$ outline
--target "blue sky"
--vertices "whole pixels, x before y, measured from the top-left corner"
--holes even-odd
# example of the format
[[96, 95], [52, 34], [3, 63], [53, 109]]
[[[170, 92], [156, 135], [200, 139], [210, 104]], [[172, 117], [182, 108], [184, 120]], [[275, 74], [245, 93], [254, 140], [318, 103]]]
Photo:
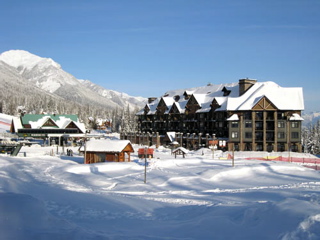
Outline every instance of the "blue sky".
[[43, 57], [50, 57], [61, 65], [63, 69], [79, 79], [87, 79], [106, 88], [127, 93], [134, 96], [160, 96], [168, 90], [201, 86], [211, 83], [215, 84], [236, 82], [241, 78], [253, 78], [259, 81], [273, 81], [284, 87], [303, 87], [306, 110], [320, 110], [320, 0], [236, 0], [232, 1], [198, 0], [70, 0], [45, 1], [41, 0], [4, 0], [1, 5], [0, 14], [0, 52], [15, 49], [21, 49]]

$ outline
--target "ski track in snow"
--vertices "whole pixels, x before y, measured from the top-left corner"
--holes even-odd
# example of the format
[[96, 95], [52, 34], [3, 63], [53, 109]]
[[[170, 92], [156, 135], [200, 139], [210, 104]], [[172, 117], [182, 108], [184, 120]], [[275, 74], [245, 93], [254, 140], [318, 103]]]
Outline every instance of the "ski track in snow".
[[[320, 216], [319, 208], [320, 204], [320, 179], [316, 171], [287, 163], [238, 160], [235, 167], [231, 167], [230, 162], [194, 156], [189, 159], [173, 159], [169, 154], [158, 159], [149, 160], [147, 168], [147, 182], [144, 184], [144, 160], [133, 156], [131, 163], [101, 163], [89, 165], [81, 164], [80, 157], [70, 158], [64, 156], [34, 155], [27, 153], [27, 157], [21, 158], [4, 157], [0, 163], [0, 176], [3, 182], [0, 190], [4, 192], [10, 191], [32, 196], [43, 204], [45, 210], [53, 216], [94, 235], [98, 233], [108, 239], [113, 235], [117, 239], [145, 239], [148, 234], [151, 239], [166, 239], [173, 232], [179, 232], [176, 239], [210, 239], [211, 234], [222, 234], [231, 237], [218, 239], [236, 239], [234, 233], [229, 233], [226, 226], [232, 226], [243, 232], [249, 232], [246, 237], [253, 233], [251, 240], [256, 238], [264, 228], [275, 239], [301, 239], [314, 240], [305, 236], [309, 233], [319, 236]], [[139, 227], [151, 228], [146, 235]], [[194, 231], [204, 238], [199, 238], [195, 235], [190, 235]], [[280, 227], [282, 223], [287, 224], [284, 228]], [[123, 224], [131, 227], [123, 229]], [[265, 236], [264, 240], [272, 239]]]
[[[111, 184], [107, 187], [99, 187], [82, 184], [72, 181], [68, 181], [65, 179], [61, 179], [55, 176], [52, 172], [56, 171], [57, 165], [53, 165], [46, 168], [44, 172], [44, 177], [40, 181], [52, 184], [56, 184], [67, 190], [78, 192], [91, 193], [99, 195], [104, 195], [144, 199], [150, 201], [162, 202], [170, 204], [189, 205], [202, 205], [209, 206], [225, 204], [227, 203], [224, 201], [213, 200], [217, 195], [225, 193], [230, 194], [245, 193], [263, 190], [270, 190], [301, 189], [299, 188], [308, 189], [319, 189], [320, 185], [320, 182], [304, 182], [287, 184], [264, 186], [240, 188], [231, 189], [215, 188], [201, 191], [191, 190], [185, 190], [151, 191], [140, 191], [136, 192], [124, 191], [117, 191], [116, 189], [118, 185], [118, 180], [125, 179], [131, 182], [140, 182], [143, 177], [144, 173], [132, 173], [114, 177], [108, 177], [103, 179]], [[178, 174], [174, 171], [170, 171], [166, 169], [150, 164], [147, 170], [147, 174], [154, 170], [158, 170], [167, 174]], [[213, 165], [205, 165], [201, 167], [209, 167]], [[232, 205], [237, 204], [234, 202], [228, 202]], [[183, 169], [187, 169], [185, 165]], [[260, 203], [264, 201], [256, 201]], [[174, 164], [178, 167], [180, 165]], [[173, 195], [177, 197], [172, 198]], [[192, 169], [192, 166], [188, 167]]]

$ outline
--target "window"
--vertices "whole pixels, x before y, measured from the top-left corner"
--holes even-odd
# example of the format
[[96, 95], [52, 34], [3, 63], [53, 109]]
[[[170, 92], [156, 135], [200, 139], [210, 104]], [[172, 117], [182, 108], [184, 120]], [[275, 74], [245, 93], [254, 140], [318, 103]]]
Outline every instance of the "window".
[[285, 126], [285, 122], [281, 121], [279, 121], [278, 124], [278, 128], [284, 128]]
[[278, 120], [285, 120], [286, 116], [285, 118], [285, 113], [283, 112], [278, 112], [277, 115]]
[[238, 128], [238, 122], [234, 121], [232, 122], [231, 123], [231, 128]]
[[277, 135], [278, 139], [284, 139], [285, 137], [285, 133], [283, 132], [278, 132]]
[[238, 132], [232, 132], [231, 134], [232, 138], [238, 138]]
[[256, 112], [256, 120], [263, 120], [263, 112]]
[[251, 139], [252, 137], [252, 132], [245, 132], [245, 138]]
[[257, 144], [256, 147], [256, 151], [263, 151], [263, 145], [261, 144]]
[[263, 139], [263, 133], [261, 132], [256, 132], [255, 135], [256, 135], [256, 139], [254, 140], [258, 141], [262, 141]]
[[274, 132], [267, 132], [266, 135], [266, 140], [269, 141], [274, 141]]
[[250, 112], [244, 112], [244, 119], [247, 120], [252, 120], [252, 113]]
[[245, 128], [252, 128], [252, 122], [250, 121], [245, 121]]
[[299, 123], [295, 121], [293, 122], [291, 122], [291, 127], [294, 128], [298, 128], [299, 127]]
[[278, 143], [277, 146], [277, 150], [281, 152], [284, 151], [285, 151], [285, 144], [283, 143]]
[[263, 130], [263, 122], [256, 122], [256, 130]]
[[292, 132], [291, 135], [292, 138], [299, 138], [299, 132]]
[[267, 119], [269, 120], [273, 120], [274, 118], [274, 112], [270, 111], [268, 112], [267, 113]]

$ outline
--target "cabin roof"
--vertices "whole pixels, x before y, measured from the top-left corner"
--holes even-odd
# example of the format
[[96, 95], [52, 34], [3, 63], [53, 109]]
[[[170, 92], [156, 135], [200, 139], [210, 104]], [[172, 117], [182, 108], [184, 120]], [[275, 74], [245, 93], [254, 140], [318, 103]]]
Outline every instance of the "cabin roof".
[[[129, 144], [130, 149], [130, 152], [134, 152], [133, 148], [130, 141], [128, 140], [119, 140], [101, 139], [90, 139], [92, 140], [86, 142], [86, 151], [91, 152], [122, 152]], [[80, 149], [80, 151], [84, 151], [84, 147], [82, 146]]]

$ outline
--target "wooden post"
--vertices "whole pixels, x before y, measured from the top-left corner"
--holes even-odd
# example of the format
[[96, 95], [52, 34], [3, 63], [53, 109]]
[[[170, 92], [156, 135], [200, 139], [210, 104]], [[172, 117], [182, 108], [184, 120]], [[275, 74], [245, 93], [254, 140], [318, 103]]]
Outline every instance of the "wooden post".
[[144, 155], [145, 157], [145, 164], [144, 179], [144, 183], [146, 183], [146, 173], [147, 159], [147, 147], [145, 147]]
[[234, 167], [234, 144], [233, 142], [232, 155], [232, 167]]

